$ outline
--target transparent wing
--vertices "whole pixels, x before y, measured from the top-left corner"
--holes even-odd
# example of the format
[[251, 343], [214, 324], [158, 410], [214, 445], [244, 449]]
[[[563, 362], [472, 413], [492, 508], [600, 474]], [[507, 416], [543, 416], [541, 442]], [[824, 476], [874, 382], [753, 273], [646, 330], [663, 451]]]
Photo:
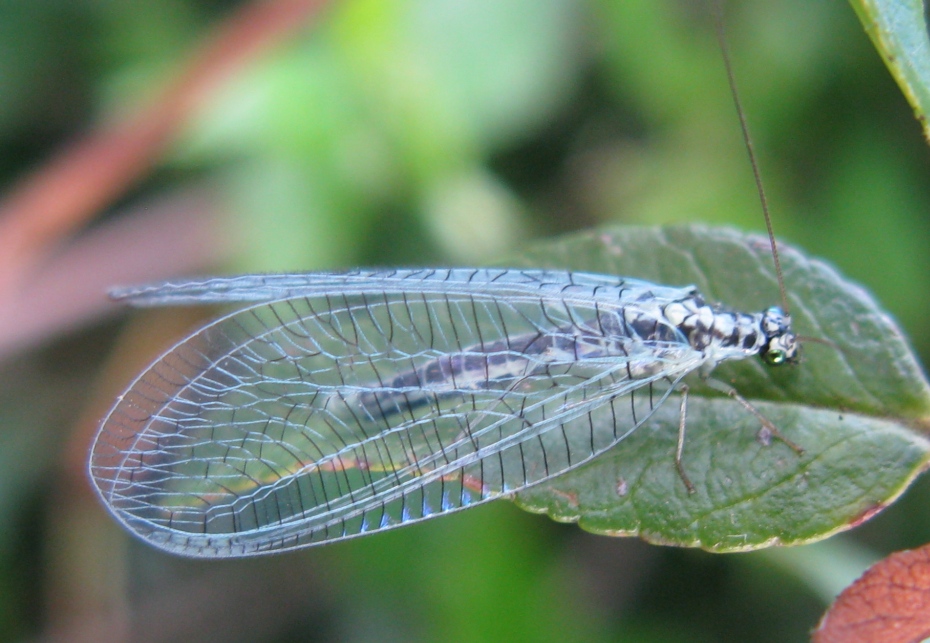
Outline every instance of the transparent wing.
[[[669, 383], [697, 366], [699, 358], [681, 338], [667, 337], [660, 350], [622, 332], [622, 305], [610, 314], [587, 298], [462, 293], [423, 289], [413, 292], [370, 291], [297, 297], [255, 305], [223, 317], [175, 346], [135, 381], [105, 420], [93, 446], [90, 471], [104, 502], [127, 527], [156, 546], [189, 556], [240, 556], [329, 542], [424, 519], [520, 490], [563, 472], [603, 452], [642, 423], [670, 390]], [[593, 407], [612, 404], [615, 422], [612, 432], [595, 432], [589, 415]]]
[[112, 289], [111, 297], [141, 307], [152, 306], [266, 301], [297, 297], [393, 291], [411, 293], [459, 292], [470, 293], [479, 287], [484, 293], [500, 297], [523, 294], [537, 297], [540, 293], [569, 294], [573, 291], [588, 292], [598, 288], [621, 288], [630, 292], [657, 292], [668, 298], [678, 298], [696, 293], [695, 287], [672, 288], [634, 279], [588, 273], [551, 270], [467, 268], [444, 269], [434, 268], [367, 270], [333, 273], [303, 273], [257, 274], [182, 280]]

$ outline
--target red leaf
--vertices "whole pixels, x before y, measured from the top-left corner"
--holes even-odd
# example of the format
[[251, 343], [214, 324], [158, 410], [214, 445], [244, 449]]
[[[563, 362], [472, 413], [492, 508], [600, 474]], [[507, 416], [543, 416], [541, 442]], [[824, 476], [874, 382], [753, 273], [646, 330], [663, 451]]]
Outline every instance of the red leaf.
[[843, 591], [825, 615], [813, 636], [814, 643], [850, 643], [880, 641], [887, 643], [904, 643], [922, 641], [930, 635], [930, 544], [919, 549], [896, 553], [874, 565], [862, 577]]

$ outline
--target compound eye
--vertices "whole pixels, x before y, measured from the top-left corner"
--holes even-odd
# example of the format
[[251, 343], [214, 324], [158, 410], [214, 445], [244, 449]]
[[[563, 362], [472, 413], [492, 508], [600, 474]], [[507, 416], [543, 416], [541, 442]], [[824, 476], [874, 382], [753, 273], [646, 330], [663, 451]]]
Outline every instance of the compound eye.
[[772, 349], [764, 353], [762, 357], [765, 362], [770, 365], [782, 365], [787, 359], [787, 352], [782, 349]]

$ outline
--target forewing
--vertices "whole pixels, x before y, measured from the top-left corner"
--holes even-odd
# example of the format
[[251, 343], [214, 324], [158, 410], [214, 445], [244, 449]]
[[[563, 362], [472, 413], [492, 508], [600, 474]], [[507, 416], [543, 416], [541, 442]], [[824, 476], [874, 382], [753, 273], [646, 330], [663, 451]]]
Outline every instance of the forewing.
[[[90, 472], [104, 501], [124, 524], [154, 545], [190, 556], [246, 555], [336, 540], [416, 521], [519, 490], [562, 472], [602, 452], [644, 420], [661, 397], [651, 386], [687, 362], [687, 355], [664, 358], [668, 364], [643, 367], [656, 359], [640, 346], [615, 337], [611, 353], [597, 340], [600, 311], [589, 301], [537, 296], [498, 296], [423, 290], [411, 293], [375, 291], [291, 298], [252, 306], [223, 317], [177, 345], [138, 378], [106, 418], [93, 447]], [[605, 402], [615, 407], [615, 429], [612, 438], [588, 429], [587, 412]]]
[[365, 270], [331, 273], [310, 272], [306, 273], [255, 274], [226, 277], [211, 277], [179, 280], [113, 289], [110, 293], [112, 298], [140, 307], [172, 305], [196, 305], [237, 302], [261, 302], [298, 297], [325, 296], [332, 293], [351, 294], [392, 291], [411, 293], [460, 292], [468, 293], [480, 288], [484, 293], [503, 298], [521, 295], [534, 296], [545, 292], [560, 293], [622, 287], [628, 291], [644, 292], [658, 290], [671, 297], [680, 297], [694, 292], [694, 287], [669, 288], [634, 279], [588, 273], [553, 270], [474, 268], [421, 268], [416, 269]]

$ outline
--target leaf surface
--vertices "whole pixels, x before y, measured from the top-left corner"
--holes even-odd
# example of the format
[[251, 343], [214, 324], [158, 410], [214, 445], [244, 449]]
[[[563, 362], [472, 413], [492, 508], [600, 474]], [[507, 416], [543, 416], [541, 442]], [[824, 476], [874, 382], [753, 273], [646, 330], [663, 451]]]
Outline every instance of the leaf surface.
[[[640, 536], [649, 541], [719, 551], [741, 551], [777, 544], [799, 544], [814, 541], [862, 522], [892, 502], [928, 463], [930, 448], [926, 432], [930, 422], [930, 388], [900, 329], [864, 289], [843, 279], [831, 266], [779, 245], [795, 332], [833, 344], [808, 343], [800, 365], [776, 368], [755, 359], [722, 364], [712, 373], [715, 379], [730, 384], [785, 435], [806, 451], [800, 456], [761, 429], [760, 422], [735, 401], [706, 386], [696, 374], [690, 377], [683, 464], [697, 491], [690, 495], [677, 473], [674, 460], [681, 407], [681, 397], [673, 394], [646, 425], [590, 464], [517, 495], [519, 506], [603, 534]], [[535, 246], [518, 258], [519, 263], [636, 277], [667, 285], [697, 285], [708, 301], [736, 311], [757, 312], [780, 302], [767, 238], [719, 228], [680, 226], [663, 228], [616, 228], [596, 230]], [[595, 431], [611, 431], [609, 408], [595, 414]]]
[[864, 27], [914, 111], [923, 128], [925, 137], [930, 138], [930, 128], [927, 121], [927, 115], [930, 110], [930, 31], [927, 20], [928, 16], [925, 4], [919, 0], [850, 0]]

